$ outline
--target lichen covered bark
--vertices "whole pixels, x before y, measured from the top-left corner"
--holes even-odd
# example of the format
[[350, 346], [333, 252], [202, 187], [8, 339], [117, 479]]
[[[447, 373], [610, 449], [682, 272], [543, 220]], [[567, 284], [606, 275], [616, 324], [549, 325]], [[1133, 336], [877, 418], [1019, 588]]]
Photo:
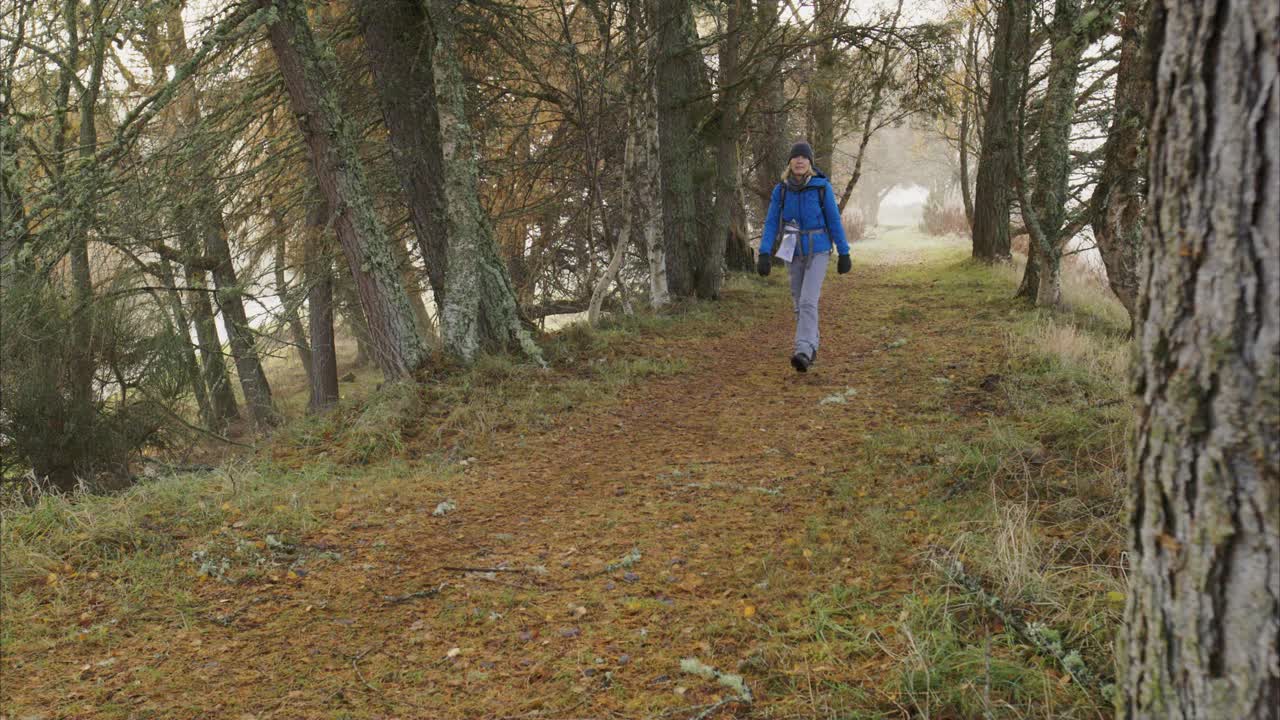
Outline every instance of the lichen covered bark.
[[278, 17], [269, 25], [269, 36], [293, 107], [303, 134], [321, 191], [334, 213], [334, 225], [356, 287], [368, 327], [374, 359], [388, 380], [408, 375], [425, 361], [425, 348], [416, 327], [408, 295], [401, 281], [389, 238], [376, 213], [361, 159], [357, 152], [357, 136], [338, 104], [336, 90], [337, 67], [331, 52], [314, 38], [302, 4], [299, 0], [259, 0], [275, 8]]
[[514, 349], [535, 360], [541, 361], [541, 352], [521, 322], [514, 292], [506, 266], [498, 255], [488, 217], [480, 203], [477, 147], [466, 114], [466, 90], [456, 46], [453, 9], [451, 2], [432, 2], [430, 19], [435, 36], [434, 73], [445, 180], [446, 225], [448, 232], [447, 270], [441, 332], [445, 350], [465, 363], [471, 363], [482, 349]]

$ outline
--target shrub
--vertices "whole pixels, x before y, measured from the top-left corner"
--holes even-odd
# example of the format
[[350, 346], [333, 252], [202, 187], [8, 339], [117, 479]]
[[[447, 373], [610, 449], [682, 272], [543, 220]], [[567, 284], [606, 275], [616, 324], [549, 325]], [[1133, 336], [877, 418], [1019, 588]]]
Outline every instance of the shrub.
[[[0, 358], [0, 385], [3, 389], [0, 424], [0, 481], [33, 476], [37, 485], [70, 490], [82, 485], [95, 489], [116, 489], [130, 482], [130, 464], [143, 450], [166, 445], [174, 406], [183, 393], [185, 373], [181, 352], [182, 340], [152, 305], [134, 301], [127, 289], [106, 287], [89, 307], [81, 308], [45, 278], [11, 277], [0, 291]], [[93, 369], [92, 396], [87, 402], [72, 395], [73, 362], [86, 352]], [[87, 313], [91, 340], [89, 348], [82, 348], [75, 331], [79, 313]]]
[[922, 231], [930, 235], [939, 236], [951, 234], [962, 235], [968, 234], [970, 230], [963, 208], [952, 206], [945, 206], [931, 194], [924, 207], [922, 223], [920, 227]]
[[850, 244], [864, 239], [866, 235], [866, 224], [865, 220], [860, 212], [853, 212], [842, 217], [842, 221], [845, 231], [847, 240]]

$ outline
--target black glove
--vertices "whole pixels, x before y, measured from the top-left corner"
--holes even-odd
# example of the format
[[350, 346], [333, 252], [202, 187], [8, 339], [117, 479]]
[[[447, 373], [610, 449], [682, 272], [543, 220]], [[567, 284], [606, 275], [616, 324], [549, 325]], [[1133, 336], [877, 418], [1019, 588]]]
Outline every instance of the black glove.
[[848, 273], [851, 269], [851, 257], [847, 254], [843, 254], [838, 256], [838, 263], [837, 268], [838, 274], [843, 274]]
[[760, 253], [758, 257], [757, 266], [757, 271], [760, 276], [767, 277], [770, 273], [772, 265], [772, 260], [770, 254]]

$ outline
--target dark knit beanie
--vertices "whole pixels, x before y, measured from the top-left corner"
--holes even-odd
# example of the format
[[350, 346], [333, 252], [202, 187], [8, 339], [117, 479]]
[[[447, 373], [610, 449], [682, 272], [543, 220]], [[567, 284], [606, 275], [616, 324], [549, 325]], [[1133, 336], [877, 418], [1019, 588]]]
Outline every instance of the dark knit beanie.
[[815, 161], [812, 149], [809, 143], [801, 141], [794, 144], [791, 149], [787, 160], [799, 156], [807, 157], [811, 164]]

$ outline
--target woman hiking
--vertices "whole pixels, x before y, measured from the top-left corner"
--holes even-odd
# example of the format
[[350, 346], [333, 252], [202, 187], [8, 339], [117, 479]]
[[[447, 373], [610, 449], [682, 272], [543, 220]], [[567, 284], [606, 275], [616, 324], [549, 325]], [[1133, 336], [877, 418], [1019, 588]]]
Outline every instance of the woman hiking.
[[837, 273], [846, 274], [851, 268], [850, 253], [834, 193], [826, 177], [813, 166], [813, 152], [808, 142], [797, 142], [791, 148], [788, 165], [780, 183], [774, 188], [759, 249], [758, 272], [762, 277], [770, 274], [772, 254], [787, 263], [796, 316], [795, 343], [791, 363], [797, 372], [806, 372], [816, 359], [819, 343], [818, 304], [822, 286], [833, 247], [838, 251]]

